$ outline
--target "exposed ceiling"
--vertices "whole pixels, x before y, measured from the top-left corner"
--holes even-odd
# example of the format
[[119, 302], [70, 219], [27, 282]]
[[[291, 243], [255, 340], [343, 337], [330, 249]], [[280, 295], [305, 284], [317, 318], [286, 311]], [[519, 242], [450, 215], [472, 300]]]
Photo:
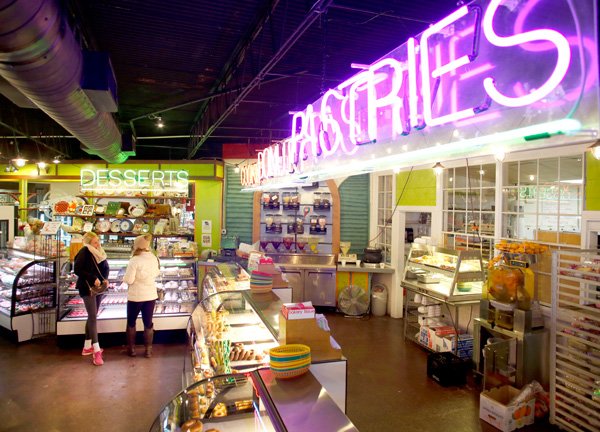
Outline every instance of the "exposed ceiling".
[[[61, 5], [83, 48], [109, 53], [118, 86], [118, 112], [114, 115], [124, 131], [132, 127], [138, 139], [135, 159], [174, 159], [221, 158], [223, 143], [265, 145], [289, 135], [291, 111], [301, 109], [318, 98], [323, 91], [354, 74], [351, 63], [371, 63], [456, 9], [457, 0], [222, 0], [218, 1], [178, 0], [65, 0]], [[69, 134], [40, 110], [20, 108], [0, 95], [0, 150], [5, 155], [15, 151], [13, 142], [17, 141], [21, 152], [34, 159], [51, 151], [49, 147], [57, 148], [73, 159], [86, 158], [75, 138], [62, 137]], [[41, 145], [27, 139], [16, 139], [19, 135], [16, 130], [37, 138]], [[161, 130], [155, 126], [159, 115], [165, 124]]]

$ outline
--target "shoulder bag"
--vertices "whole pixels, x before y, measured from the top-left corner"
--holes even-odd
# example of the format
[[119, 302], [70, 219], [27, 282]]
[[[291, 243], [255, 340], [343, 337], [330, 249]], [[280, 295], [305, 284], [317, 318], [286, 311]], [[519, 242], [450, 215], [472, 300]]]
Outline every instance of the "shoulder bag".
[[92, 284], [91, 286], [86, 280], [86, 284], [87, 284], [90, 291], [90, 295], [95, 296], [105, 293], [108, 289], [109, 285], [109, 281], [101, 276], [102, 274], [98, 267], [95, 257], [92, 254], [92, 259], [97, 270], [98, 270], [98, 274], [101, 279], [101, 283], [98, 285]]

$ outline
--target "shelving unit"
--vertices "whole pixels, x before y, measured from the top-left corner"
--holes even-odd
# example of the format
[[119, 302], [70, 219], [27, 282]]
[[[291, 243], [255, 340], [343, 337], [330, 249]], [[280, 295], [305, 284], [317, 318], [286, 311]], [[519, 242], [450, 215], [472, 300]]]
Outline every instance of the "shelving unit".
[[[450, 326], [450, 333], [461, 335], [461, 308], [468, 308], [470, 316], [474, 313], [472, 308], [480, 302], [484, 278], [480, 251], [458, 251], [414, 243], [409, 253], [401, 285], [406, 289], [404, 329], [404, 337], [432, 351], [451, 350], [462, 357], [466, 356], [465, 344], [460, 341], [443, 340], [443, 335], [438, 337], [430, 333], [430, 329]], [[472, 321], [470, 318], [462, 331], [467, 331]]]
[[600, 431], [600, 254], [596, 251], [557, 251], [553, 253], [552, 294], [551, 365], [550, 377], [551, 421], [566, 430], [581, 432]]

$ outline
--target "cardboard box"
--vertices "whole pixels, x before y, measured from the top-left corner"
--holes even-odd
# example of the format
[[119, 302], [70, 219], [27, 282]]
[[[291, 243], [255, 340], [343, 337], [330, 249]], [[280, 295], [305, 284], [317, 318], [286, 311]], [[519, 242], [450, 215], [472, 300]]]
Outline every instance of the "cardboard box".
[[508, 406], [508, 403], [516, 397], [520, 392], [517, 388], [506, 385], [499, 387], [484, 391], [480, 395], [480, 418], [485, 421], [504, 432], [509, 432], [534, 423], [534, 398], [515, 406]]
[[288, 320], [309, 319], [315, 319], [315, 310], [311, 302], [306, 302], [302, 303], [284, 303], [282, 306], [281, 311], [284, 317]]

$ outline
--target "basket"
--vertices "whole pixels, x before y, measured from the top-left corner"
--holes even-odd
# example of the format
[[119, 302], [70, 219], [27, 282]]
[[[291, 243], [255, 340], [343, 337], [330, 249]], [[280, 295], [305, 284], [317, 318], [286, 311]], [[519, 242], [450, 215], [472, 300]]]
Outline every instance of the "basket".
[[270, 365], [272, 373], [276, 378], [283, 379], [293, 378], [304, 374], [308, 371], [311, 363], [311, 354], [310, 347], [300, 344], [290, 344], [272, 348], [269, 353], [270, 357]]

